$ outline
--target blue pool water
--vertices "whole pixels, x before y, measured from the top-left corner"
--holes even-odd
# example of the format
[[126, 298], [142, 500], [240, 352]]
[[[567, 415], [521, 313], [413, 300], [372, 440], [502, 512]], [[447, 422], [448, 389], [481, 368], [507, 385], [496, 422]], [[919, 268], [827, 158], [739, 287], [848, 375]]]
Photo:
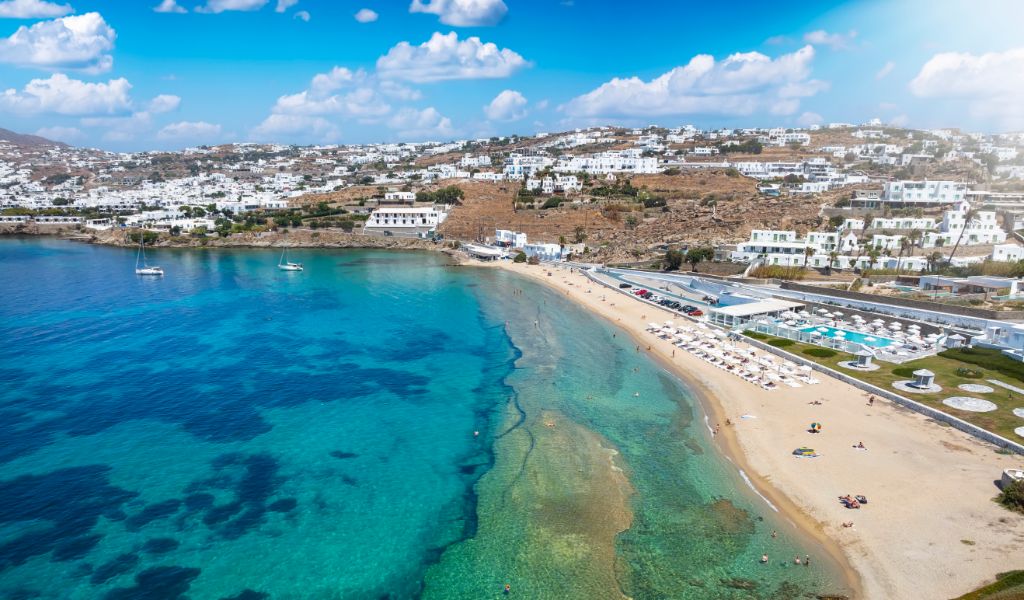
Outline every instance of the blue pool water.
[[[809, 332], [817, 331], [826, 337], [833, 338], [840, 338], [866, 346], [880, 348], [888, 346], [892, 343], [891, 339], [874, 336], [869, 334], [826, 326], [821, 326], [827, 331], [821, 332], [818, 327], [806, 327], [800, 331]], [[837, 336], [836, 331], [843, 331], [845, 335]]]
[[[522, 598], [777, 598], [843, 592], [833, 564], [747, 489], [734, 468], [710, 444], [697, 405], [686, 389], [644, 356], [621, 331], [579, 310], [558, 294], [500, 270], [453, 267], [440, 254], [300, 250], [290, 256], [307, 267], [301, 274], [278, 271], [276, 252], [255, 250], [153, 250], [149, 259], [168, 273], [162, 280], [134, 276], [134, 251], [43, 239], [0, 237], [0, 598], [85, 599], [260, 599], [499, 598], [505, 582]], [[793, 568], [788, 558], [807, 552], [819, 558], [813, 568]], [[758, 563], [766, 550], [779, 562]]]

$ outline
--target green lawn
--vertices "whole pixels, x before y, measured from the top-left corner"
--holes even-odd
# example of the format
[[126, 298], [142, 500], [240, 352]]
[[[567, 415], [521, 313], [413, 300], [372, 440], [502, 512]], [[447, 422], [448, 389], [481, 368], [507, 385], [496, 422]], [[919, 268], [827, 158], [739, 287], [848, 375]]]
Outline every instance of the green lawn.
[[[819, 357], [821, 347], [747, 331], [747, 335], [832, 368], [838, 371], [948, 413], [1014, 441], [1024, 443], [1024, 439], [1014, 433], [1015, 428], [1024, 426], [1024, 420], [1012, 413], [1013, 408], [1024, 408], [1024, 396], [988, 383], [986, 379], [995, 379], [1024, 389], [1024, 364], [1005, 357], [996, 350], [982, 349], [948, 350], [940, 355], [908, 362], [899, 365], [880, 361], [875, 362], [882, 368], [872, 372], [861, 372], [839, 366], [839, 362], [855, 359], [851, 354], [839, 352], [830, 357]], [[895, 389], [891, 384], [896, 381], [912, 379], [911, 372], [923, 368], [936, 374], [935, 382], [944, 389], [935, 394], [908, 394]], [[989, 400], [998, 406], [997, 410], [987, 413], [961, 411], [944, 405], [941, 401], [952, 396], [968, 396]], [[956, 388], [964, 383], [976, 383], [992, 387], [995, 391], [986, 394], [970, 393]], [[978, 373], [981, 377], [970, 377]]]
[[962, 596], [955, 600], [1019, 600], [1024, 598], [1024, 571], [1013, 571], [997, 575], [997, 581], [994, 583]]

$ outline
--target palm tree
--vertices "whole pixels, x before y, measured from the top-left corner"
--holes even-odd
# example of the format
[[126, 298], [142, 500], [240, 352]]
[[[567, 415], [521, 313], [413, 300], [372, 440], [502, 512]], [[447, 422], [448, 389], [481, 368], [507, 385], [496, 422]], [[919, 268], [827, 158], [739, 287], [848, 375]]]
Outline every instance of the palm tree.
[[941, 253], [937, 251], [934, 251], [926, 257], [926, 261], [928, 268], [929, 272], [934, 272], [941, 261], [943, 257]]
[[964, 218], [964, 222], [955, 244], [947, 260], [947, 264], [951, 265], [954, 256], [961, 242], [963, 235], [971, 221], [976, 216], [977, 212], [975, 209], [968, 209], [965, 214]]
[[913, 257], [913, 251], [914, 247], [918, 245], [923, 236], [923, 231], [915, 229], [909, 233], [909, 237], [911, 244], [909, 248], [909, 256]]
[[837, 251], [833, 250], [834, 251], [829, 252], [828, 256], [829, 260], [828, 267], [828, 272], [830, 276], [832, 273], [833, 267], [838, 258], [839, 254]]
[[876, 247], [872, 247], [867, 251], [867, 255], [869, 259], [869, 268], [873, 269], [879, 258], [882, 252]]
[[901, 263], [904, 252], [911, 247], [911, 243], [909, 239], [905, 237], [901, 237], [900, 242], [900, 247], [899, 254], [897, 262], [896, 275], [899, 276], [901, 269]]
[[809, 257], [815, 254], [815, 249], [809, 246], [805, 247], [804, 254], [804, 262], [803, 269], [806, 270], [808, 266], [808, 261]]

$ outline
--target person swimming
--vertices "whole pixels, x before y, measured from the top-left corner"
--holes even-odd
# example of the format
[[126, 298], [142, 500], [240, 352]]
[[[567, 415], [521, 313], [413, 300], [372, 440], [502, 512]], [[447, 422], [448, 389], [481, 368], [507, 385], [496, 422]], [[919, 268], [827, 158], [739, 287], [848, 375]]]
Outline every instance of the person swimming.
[[763, 554], [760, 561], [763, 564], [768, 562], [769, 560], [768, 556], [767, 554]]
[[508, 594], [511, 592], [511, 588], [510, 584], [505, 584], [503, 591], [504, 594]]

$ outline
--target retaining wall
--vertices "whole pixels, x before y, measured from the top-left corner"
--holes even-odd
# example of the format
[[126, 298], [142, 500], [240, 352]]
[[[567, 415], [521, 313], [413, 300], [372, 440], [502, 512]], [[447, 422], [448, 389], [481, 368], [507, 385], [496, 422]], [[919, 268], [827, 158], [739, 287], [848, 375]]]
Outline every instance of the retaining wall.
[[812, 293], [848, 299], [907, 308], [917, 309], [983, 319], [1010, 320], [1024, 320], [1024, 311], [999, 311], [902, 298], [876, 295], [837, 289], [803, 285], [788, 281], [784, 281], [781, 285], [782, 289], [808, 293]]

